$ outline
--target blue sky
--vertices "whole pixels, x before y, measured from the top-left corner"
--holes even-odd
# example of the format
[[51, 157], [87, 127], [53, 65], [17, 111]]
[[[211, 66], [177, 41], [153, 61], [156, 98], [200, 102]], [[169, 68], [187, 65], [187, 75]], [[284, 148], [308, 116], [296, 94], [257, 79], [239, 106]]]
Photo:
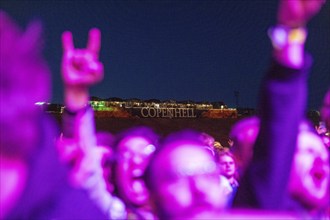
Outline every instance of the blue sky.
[[[274, 25], [278, 1], [271, 0], [216, 0], [168, 1], [164, 0], [142, 1], [131, 0], [123, 1], [49, 1], [27, 1], [3, 0], [0, 7], [8, 12], [24, 28], [31, 19], [40, 19], [44, 25], [45, 43], [45, 54], [52, 71], [53, 88], [52, 103], [63, 103], [63, 89], [60, 74], [60, 63], [62, 51], [60, 34], [67, 29], [73, 32], [76, 47], [85, 47], [88, 30], [92, 27], [100, 27], [102, 34], [102, 45], [100, 58], [105, 67], [105, 80], [91, 89], [91, 95], [106, 98], [112, 97], [168, 100], [166, 99], [204, 101], [223, 101], [230, 107], [236, 107], [234, 91], [239, 91], [239, 106], [244, 107], [256, 107], [259, 85], [270, 59], [271, 46], [266, 33], [269, 26]], [[330, 84], [330, 3], [328, 2], [320, 13], [310, 22], [307, 49], [313, 56], [314, 62], [309, 83], [309, 109], [318, 109], [325, 93]]]

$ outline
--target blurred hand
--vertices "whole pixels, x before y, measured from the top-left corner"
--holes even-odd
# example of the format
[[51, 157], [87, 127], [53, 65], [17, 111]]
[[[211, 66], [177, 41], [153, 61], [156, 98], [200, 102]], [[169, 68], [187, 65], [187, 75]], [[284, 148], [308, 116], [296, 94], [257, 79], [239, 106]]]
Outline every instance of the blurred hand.
[[278, 23], [292, 28], [304, 27], [311, 18], [319, 12], [322, 6], [326, 1], [327, 0], [281, 0], [280, 3], [277, 17], [278, 21]]
[[229, 147], [233, 147], [234, 145], [234, 141], [232, 139], [228, 139], [228, 143]]
[[66, 87], [70, 86], [77, 87], [88, 87], [97, 83], [101, 81], [104, 75], [103, 70], [103, 64], [98, 60], [101, 43], [101, 33], [99, 29], [93, 27], [89, 32], [87, 47], [83, 49], [78, 49], [74, 48], [72, 33], [67, 31], [62, 34], [62, 38], [63, 52], [62, 63], [61, 67], [63, 80]]

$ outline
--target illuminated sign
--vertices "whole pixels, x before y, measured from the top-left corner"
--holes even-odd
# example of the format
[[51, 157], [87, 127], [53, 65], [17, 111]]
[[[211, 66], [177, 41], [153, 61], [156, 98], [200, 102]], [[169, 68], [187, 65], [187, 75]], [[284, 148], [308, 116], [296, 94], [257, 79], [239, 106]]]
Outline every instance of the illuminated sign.
[[140, 110], [139, 115], [144, 118], [196, 118], [197, 116], [194, 108], [161, 108], [147, 107], [144, 107], [140, 108], [134, 108], [135, 110], [139, 109]]

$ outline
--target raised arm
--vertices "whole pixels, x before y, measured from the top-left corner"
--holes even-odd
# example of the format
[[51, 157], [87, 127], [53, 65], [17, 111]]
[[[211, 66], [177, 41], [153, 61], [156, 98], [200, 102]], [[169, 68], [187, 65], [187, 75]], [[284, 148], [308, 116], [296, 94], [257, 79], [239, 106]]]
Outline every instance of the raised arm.
[[260, 131], [254, 149], [253, 159], [245, 177], [242, 182], [240, 189], [242, 193], [238, 193], [237, 203], [243, 205], [250, 205], [257, 208], [281, 210], [288, 209], [289, 203], [287, 187], [290, 175], [290, 170], [296, 146], [299, 123], [304, 119], [307, 97], [307, 80], [311, 63], [311, 58], [305, 53], [304, 48], [307, 32], [306, 26], [308, 22], [313, 16], [317, 14], [324, 2], [323, 0], [281, 0], [279, 6], [277, 20], [277, 24], [273, 27], [269, 29], [269, 36], [273, 45], [272, 56], [273, 58], [272, 63], [262, 83], [259, 100], [258, 112], [260, 119]]
[[99, 53], [101, 45], [101, 34], [99, 29], [94, 28], [89, 31], [87, 47], [82, 49], [78, 49], [74, 47], [72, 33], [67, 31], [62, 34], [63, 55], [62, 60], [61, 69], [64, 87], [64, 93], [65, 109], [62, 122], [63, 134], [60, 140], [59, 145], [60, 154], [63, 160], [67, 161], [77, 160], [81, 160], [81, 157], [86, 158], [86, 155], [90, 155], [89, 150], [96, 146], [96, 136], [93, 109], [89, 105], [89, 88], [99, 82], [103, 79], [103, 65], [99, 60]]
[[62, 36], [63, 54], [61, 69], [62, 71], [62, 76], [64, 84], [64, 92], [65, 106], [71, 111], [76, 111], [81, 109], [85, 107], [89, 100], [89, 87], [98, 83], [103, 79], [103, 67], [102, 63], [98, 60], [101, 43], [101, 34], [99, 30], [94, 28], [89, 31], [89, 35], [87, 47], [83, 49], [78, 49], [74, 48], [72, 33], [68, 31], [64, 32]]

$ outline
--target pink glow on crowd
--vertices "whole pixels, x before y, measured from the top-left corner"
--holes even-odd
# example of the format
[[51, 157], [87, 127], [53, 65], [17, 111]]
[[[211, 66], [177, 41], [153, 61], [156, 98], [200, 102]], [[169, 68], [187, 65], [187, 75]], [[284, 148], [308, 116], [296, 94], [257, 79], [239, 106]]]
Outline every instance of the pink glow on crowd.
[[119, 161], [116, 172], [118, 173], [117, 180], [120, 186], [120, 192], [123, 197], [124, 198], [134, 204], [138, 205], [145, 204], [149, 198], [149, 194], [147, 189], [142, 178], [145, 169], [151, 156], [155, 149], [155, 147], [149, 143], [149, 142], [146, 138], [140, 137], [128, 136], [119, 143], [118, 150], [120, 156]]
[[[104, 190], [101, 194], [109, 190], [108, 200], [116, 189], [128, 208], [155, 205], [160, 219], [195, 219], [218, 218], [220, 212], [223, 218], [241, 217], [254, 219], [272, 216], [281, 217], [293, 217], [289, 215], [264, 211], [240, 210], [224, 213], [226, 206], [226, 193], [222, 187], [220, 174], [232, 179], [237, 169], [233, 156], [225, 155], [220, 156], [218, 165], [213, 151], [214, 139], [208, 137], [202, 140], [200, 132], [186, 131], [170, 134], [158, 148], [158, 137], [146, 128], [136, 128], [140, 133], [129, 132], [117, 140], [116, 146], [111, 150], [107, 143], [94, 148], [97, 144], [83, 148], [92, 139], [92, 135], [78, 140], [69, 140], [59, 145], [61, 159], [67, 163], [73, 161], [77, 166], [72, 169], [78, 183], [88, 185], [92, 175], [96, 176], [94, 183], [102, 183]], [[18, 202], [24, 191], [30, 172], [28, 164], [41, 139], [39, 112], [34, 104], [39, 101], [45, 101], [49, 98], [50, 88], [49, 69], [41, 54], [41, 27], [39, 23], [31, 23], [24, 33], [4, 12], [0, 10], [0, 46], [0, 62], [1, 84], [0, 103], [1, 107], [0, 122], [1, 133], [0, 148], [1, 171], [0, 176], [0, 219], [5, 218], [7, 214]], [[302, 122], [296, 138], [295, 153], [290, 169], [290, 178], [288, 183], [288, 194], [309, 210], [329, 207], [329, 184], [330, 180], [329, 151], [324, 145], [324, 140], [329, 142], [329, 138], [323, 140], [316, 132], [309, 130], [310, 126]], [[64, 53], [62, 63], [63, 79], [66, 85], [85, 89], [103, 79], [103, 65], [98, 59], [101, 43], [101, 32], [97, 29], [91, 29], [86, 49], [75, 49], [71, 32], [65, 32], [62, 37]], [[256, 116], [241, 121], [233, 127], [230, 137], [234, 142], [234, 151], [237, 155], [243, 173], [253, 157], [253, 148], [259, 133], [260, 121]], [[303, 52], [300, 46], [290, 48], [289, 55], [294, 66], [300, 66]], [[330, 93], [328, 91], [322, 111], [325, 122], [329, 125], [329, 113]], [[108, 157], [116, 161], [108, 166], [101, 166], [104, 157]], [[67, 105], [72, 108], [77, 103], [67, 98]], [[113, 177], [112, 181], [107, 189], [103, 183]], [[93, 132], [94, 127], [88, 123], [87, 130]], [[88, 96], [80, 97], [85, 103]], [[79, 133], [79, 127], [74, 127], [75, 132]], [[46, 140], [52, 147], [52, 140]], [[105, 172], [101, 169], [110, 169]], [[43, 178], [40, 183], [45, 183]], [[110, 178], [105, 180], [103, 176]], [[65, 207], [66, 211], [71, 207]]]
[[324, 206], [328, 203], [329, 199], [329, 180], [330, 176], [329, 171], [329, 153], [324, 144], [322, 140], [316, 133], [308, 131], [302, 131], [298, 136], [298, 140], [297, 147], [291, 172], [291, 178], [289, 184], [290, 191], [294, 197], [296, 197], [308, 206], [315, 207], [321, 206], [320, 207]]
[[3, 219], [6, 215], [19, 199], [20, 196], [25, 186], [28, 176], [28, 172], [26, 164], [20, 160], [9, 160], [5, 158], [0, 155], [1, 168], [0, 177], [0, 187], [1, 191], [0, 196], [0, 219]]

